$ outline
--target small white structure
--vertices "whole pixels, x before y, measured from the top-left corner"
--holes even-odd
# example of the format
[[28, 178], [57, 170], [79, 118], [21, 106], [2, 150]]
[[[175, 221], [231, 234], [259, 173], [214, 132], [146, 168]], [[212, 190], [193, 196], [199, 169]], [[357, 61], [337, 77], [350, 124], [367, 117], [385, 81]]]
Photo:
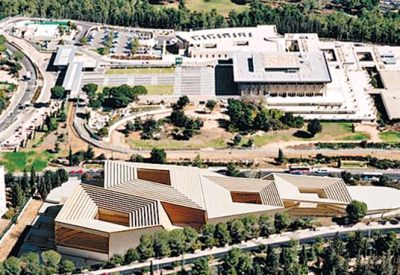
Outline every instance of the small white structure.
[[0, 217], [4, 215], [4, 214], [7, 210], [6, 203], [6, 198], [5, 181], [5, 177], [4, 166], [0, 166]]

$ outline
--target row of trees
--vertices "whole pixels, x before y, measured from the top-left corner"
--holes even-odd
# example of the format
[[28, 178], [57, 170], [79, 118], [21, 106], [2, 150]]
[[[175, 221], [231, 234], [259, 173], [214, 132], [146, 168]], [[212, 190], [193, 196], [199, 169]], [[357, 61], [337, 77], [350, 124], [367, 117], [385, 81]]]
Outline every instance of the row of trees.
[[11, 201], [14, 207], [19, 207], [23, 205], [26, 199], [37, 194], [44, 200], [52, 189], [61, 186], [62, 183], [68, 181], [68, 173], [63, 169], [59, 169], [55, 171], [48, 170], [43, 173], [39, 176], [32, 165], [31, 170], [29, 176], [26, 168], [21, 177], [14, 176], [12, 173], [6, 173], [5, 180], [6, 186], [11, 188]]
[[13, 275], [28, 274], [72, 274], [75, 270], [75, 266], [73, 262], [69, 260], [63, 260], [60, 254], [53, 250], [49, 250], [38, 254], [33, 252], [29, 252], [24, 254], [19, 258], [14, 256], [10, 257], [2, 263], [0, 261], [0, 275], [7, 274]]
[[400, 255], [400, 246], [394, 233], [390, 233], [386, 235], [377, 234], [370, 238], [364, 237], [361, 232], [354, 232], [345, 243], [337, 234], [330, 242], [317, 237], [311, 244], [300, 246], [299, 242], [294, 240], [290, 241], [289, 245], [276, 248], [260, 246], [258, 251], [248, 252], [244, 252], [236, 248], [231, 249], [226, 256], [218, 262], [216, 267], [211, 268], [209, 264], [210, 259], [204, 258], [195, 261], [191, 267], [191, 274], [195, 275], [200, 274], [264, 274], [268, 275], [289, 274], [322, 274], [326, 275], [337, 274], [341, 274], [345, 275], [350, 274], [360, 275], [369, 274], [386, 274], [391, 275], [399, 273]]
[[259, 217], [249, 216], [232, 220], [226, 223], [219, 223], [216, 225], [210, 224], [206, 224], [200, 229], [200, 234], [194, 229], [190, 227], [185, 227], [182, 229], [175, 229], [171, 231], [159, 231], [153, 234], [145, 234], [141, 236], [139, 245], [133, 249], [129, 249], [125, 255], [114, 255], [109, 262], [109, 266], [113, 266], [125, 263], [128, 264], [134, 261], [144, 261], [150, 258], [161, 258], [171, 256], [177, 256], [200, 249], [206, 249], [214, 247], [223, 247], [230, 244], [235, 244], [255, 238], [260, 237], [268, 237], [274, 233], [279, 233], [288, 230], [293, 230], [310, 227], [310, 219], [297, 219], [292, 221], [287, 213], [277, 213], [273, 220], [270, 216], [264, 215]]
[[[327, 13], [322, 13], [318, 10], [310, 9], [308, 5], [287, 4], [276, 7], [270, 6], [253, 0], [248, 7], [240, 12], [231, 11], [226, 19], [214, 10], [203, 12], [187, 10], [183, 1], [180, 2], [179, 9], [168, 7], [159, 8], [149, 4], [146, 0], [137, 1], [127, 0], [106, 0], [94, 1], [74, 0], [66, 2], [62, 0], [2, 0], [0, 4], [0, 18], [12, 15], [27, 15], [48, 18], [66, 18], [98, 22], [117, 25], [136, 26], [154, 28], [195, 29], [248, 26], [255, 26], [259, 24], [275, 24], [280, 33], [293, 32], [317, 32], [320, 36], [338, 39], [376, 42], [381, 43], [400, 44], [400, 28], [399, 23], [400, 17], [398, 13], [383, 12], [378, 9], [362, 9], [358, 12], [358, 16], [352, 16], [340, 11], [334, 11]], [[341, 1], [346, 3], [361, 2], [359, 1]]]
[[[69, 1], [59, 0], [2, 0], [0, 4], [0, 18], [13, 15], [25, 15], [49, 18], [66, 18], [98, 22], [118, 25], [148, 27], [153, 28], [196, 29], [247, 26], [255, 26], [259, 24], [275, 24], [280, 33], [317, 32], [320, 36], [338, 39], [376, 42], [381, 43], [400, 44], [400, 15], [396, 13], [385, 13], [377, 9], [366, 10], [362, 7], [374, 8], [374, 3], [370, 5], [364, 1], [340, 1], [350, 3], [358, 3], [355, 8], [361, 8], [357, 16], [352, 16], [340, 11], [325, 13], [313, 9], [308, 5], [300, 5], [288, 4], [275, 7], [253, 0], [247, 8], [240, 12], [233, 11], [225, 18], [214, 10], [202, 12], [188, 10], [185, 6], [184, 1], [180, 1], [179, 8], [165, 7], [160, 8], [149, 4], [147, 0], [136, 1], [126, 0], [102, 0], [96, 1], [74, 0]], [[354, 8], [351, 4], [348, 8]]]

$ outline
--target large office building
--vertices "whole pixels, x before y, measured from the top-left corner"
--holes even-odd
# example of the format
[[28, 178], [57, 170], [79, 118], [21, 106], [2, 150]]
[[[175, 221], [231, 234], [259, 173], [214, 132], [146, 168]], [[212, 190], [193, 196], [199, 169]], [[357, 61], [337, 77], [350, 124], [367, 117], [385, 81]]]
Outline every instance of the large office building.
[[346, 206], [354, 199], [363, 201], [368, 205], [368, 215], [377, 215], [394, 213], [400, 209], [400, 191], [383, 187], [347, 187], [342, 179], [334, 178], [290, 175], [286, 174], [271, 174], [262, 179], [241, 178], [227, 177], [210, 171], [192, 167], [111, 161], [106, 161], [104, 169], [104, 181], [98, 184], [80, 184], [66, 201], [55, 220], [55, 239], [58, 250], [63, 253], [92, 259], [105, 260], [117, 253], [124, 253], [127, 249], [137, 246], [141, 235], [164, 229], [168, 230], [189, 226], [198, 229], [206, 223], [214, 224], [249, 215], [273, 214], [277, 212], [285, 211], [294, 216], [339, 216], [344, 214]]

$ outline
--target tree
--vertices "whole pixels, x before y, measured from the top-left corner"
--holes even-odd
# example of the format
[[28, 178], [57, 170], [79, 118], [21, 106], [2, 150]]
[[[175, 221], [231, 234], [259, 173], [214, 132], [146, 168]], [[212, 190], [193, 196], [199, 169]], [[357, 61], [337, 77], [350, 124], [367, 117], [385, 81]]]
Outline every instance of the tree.
[[134, 55], [135, 55], [137, 51], [140, 46], [139, 40], [136, 38], [134, 38], [130, 45], [131, 54]]
[[58, 269], [58, 266], [61, 261], [61, 255], [57, 252], [53, 250], [47, 250], [49, 251], [42, 252], [41, 255], [42, 262], [48, 267], [52, 267]]
[[64, 183], [68, 181], [69, 177], [68, 173], [65, 169], [61, 168], [57, 170], [56, 171], [55, 173], [57, 177], [59, 177], [61, 183]]
[[169, 234], [167, 231], [163, 230], [161, 231], [159, 231], [154, 234], [154, 242], [153, 246], [155, 255], [155, 257], [160, 258], [170, 255], [171, 251], [169, 244]]
[[322, 131], [322, 126], [319, 120], [318, 119], [314, 119], [310, 121], [307, 126], [307, 130], [313, 138], [317, 133], [318, 133]]
[[190, 102], [188, 97], [185, 95], [183, 96], [181, 96], [178, 100], [176, 104], [176, 109], [182, 109], [186, 107], [189, 103]]
[[258, 225], [258, 221], [256, 217], [251, 215], [250, 215], [243, 217], [241, 220], [245, 228], [245, 240], [247, 240], [252, 239], [257, 237], [259, 232], [258, 233], [259, 228]]
[[148, 160], [152, 163], [155, 163], [162, 164], [166, 163], [166, 159], [167, 157], [166, 153], [164, 149], [154, 148], [153, 148], [150, 154], [150, 159]]
[[268, 274], [275, 275], [279, 274], [279, 258], [272, 246], [268, 246], [267, 251], [267, 255], [265, 261], [265, 274]]
[[239, 243], [243, 241], [245, 239], [246, 229], [242, 221], [238, 219], [234, 219], [234, 220], [228, 222], [228, 227], [232, 242], [233, 243]]
[[226, 176], [237, 177], [240, 175], [240, 172], [233, 163], [228, 163], [227, 167]]
[[240, 143], [242, 139], [241, 135], [239, 134], [235, 134], [233, 138], [232, 146], [238, 146]]
[[15, 207], [19, 207], [22, 206], [25, 200], [23, 192], [19, 183], [17, 183], [14, 187], [12, 191], [12, 202]]
[[280, 149], [279, 148], [278, 153], [277, 161], [282, 164], [283, 163], [286, 161], [286, 158], [282, 150]]
[[22, 190], [25, 194], [29, 194], [30, 192], [30, 186], [28, 178], [28, 176], [26, 168], [25, 168], [23, 172], [23, 175], [21, 181], [21, 186]]
[[287, 229], [291, 223], [291, 221], [289, 215], [286, 213], [276, 213], [274, 219], [274, 226], [276, 230], [278, 233], [283, 231]]
[[205, 257], [201, 257], [203, 258], [196, 259], [193, 263], [191, 270], [191, 274], [194, 275], [211, 275], [212, 273], [209, 266], [208, 261], [209, 260]]
[[212, 248], [215, 244], [214, 234], [215, 230], [215, 226], [211, 224], [205, 224], [201, 229], [201, 233], [200, 240], [203, 245], [203, 248]]
[[259, 232], [260, 236], [268, 238], [268, 237], [275, 232], [274, 227], [273, 220], [267, 215], [261, 215], [258, 220], [259, 230]]
[[194, 252], [198, 247], [199, 249], [198, 238], [198, 234], [196, 230], [190, 227], [184, 227], [183, 230], [183, 232], [185, 236], [185, 248], [186, 252]]
[[65, 95], [65, 91], [64, 87], [60, 86], [53, 86], [55, 87], [51, 88], [51, 97], [54, 99], [62, 99]]
[[89, 99], [94, 99], [96, 95], [96, 92], [98, 88], [98, 85], [93, 83], [87, 83], [89, 84], [85, 84], [82, 88], [82, 92], [83, 91], [88, 95]]
[[69, 260], [63, 260], [61, 263], [59, 270], [60, 273], [65, 273], [70, 274], [74, 272], [75, 270], [75, 266], [73, 262]]
[[21, 274], [22, 270], [21, 263], [19, 259], [16, 257], [12, 256], [10, 257], [4, 261], [4, 267], [6, 274], [14, 275], [18, 275]]
[[378, 235], [378, 236], [373, 239], [375, 239], [374, 243], [374, 247], [376, 251], [377, 255], [381, 256], [385, 254], [392, 254], [392, 252], [396, 246], [397, 245], [396, 234], [393, 232], [389, 232], [388, 234], [384, 235]]
[[205, 105], [207, 109], [211, 112], [213, 111], [217, 104], [218, 103], [214, 100], [209, 100], [205, 103], [207, 104]]
[[184, 253], [185, 249], [185, 236], [182, 229], [175, 229], [171, 231], [169, 235], [169, 246], [171, 250], [171, 255], [174, 256], [178, 256]]
[[89, 145], [86, 152], [85, 152], [84, 156], [85, 160], [90, 160], [94, 159], [95, 154], [94, 153], [93, 147]]
[[154, 250], [153, 248], [154, 244], [153, 236], [150, 234], [143, 234], [140, 238], [140, 242], [137, 248], [137, 251], [141, 260], [147, 260], [147, 259], [152, 257], [155, 255]]
[[69, 159], [69, 166], [73, 166], [74, 162], [73, 164], [73, 156], [71, 146], [69, 148], [68, 161]]
[[348, 255], [353, 258], [359, 255], [361, 255], [364, 244], [364, 239], [361, 232], [360, 231], [356, 231], [352, 236], [351, 234], [346, 244], [346, 250]]
[[356, 201], [358, 200], [353, 200], [346, 208], [347, 217], [350, 224], [351, 223], [356, 223], [360, 221], [367, 213], [367, 206], [364, 202]]
[[115, 254], [108, 260], [107, 265], [109, 267], [114, 267], [122, 265], [124, 262], [124, 257], [119, 254]]
[[216, 243], [217, 246], [219, 247], [223, 247], [231, 242], [230, 234], [226, 223], [218, 223], [215, 228], [214, 236]]
[[233, 249], [229, 251], [227, 255], [224, 258], [222, 265], [222, 274], [250, 274], [252, 269], [252, 259], [248, 253], [243, 253], [237, 248], [233, 248]]
[[131, 263], [136, 261], [139, 260], [140, 257], [138, 252], [137, 249], [130, 248], [126, 253], [124, 256], [124, 263], [127, 264], [131, 264]]

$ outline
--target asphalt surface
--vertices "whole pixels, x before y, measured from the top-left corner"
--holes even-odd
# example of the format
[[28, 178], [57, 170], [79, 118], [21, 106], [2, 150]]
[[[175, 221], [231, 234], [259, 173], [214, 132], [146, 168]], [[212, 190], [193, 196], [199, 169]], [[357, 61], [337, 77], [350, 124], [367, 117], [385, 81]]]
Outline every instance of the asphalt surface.
[[[19, 108], [20, 105], [24, 105], [30, 101], [34, 95], [36, 86], [37, 78], [37, 74], [33, 64], [29, 58], [24, 54], [24, 56], [20, 62], [23, 67], [24, 67], [26, 71], [31, 71], [31, 80], [25, 82], [25, 90], [20, 98], [16, 101], [11, 104], [4, 112], [5, 117], [0, 118], [0, 132], [5, 131], [16, 119], [20, 114], [24, 112], [24, 110]], [[7, 42], [7, 49], [13, 52], [19, 51], [17, 47]], [[21, 83], [18, 84], [21, 85]]]

